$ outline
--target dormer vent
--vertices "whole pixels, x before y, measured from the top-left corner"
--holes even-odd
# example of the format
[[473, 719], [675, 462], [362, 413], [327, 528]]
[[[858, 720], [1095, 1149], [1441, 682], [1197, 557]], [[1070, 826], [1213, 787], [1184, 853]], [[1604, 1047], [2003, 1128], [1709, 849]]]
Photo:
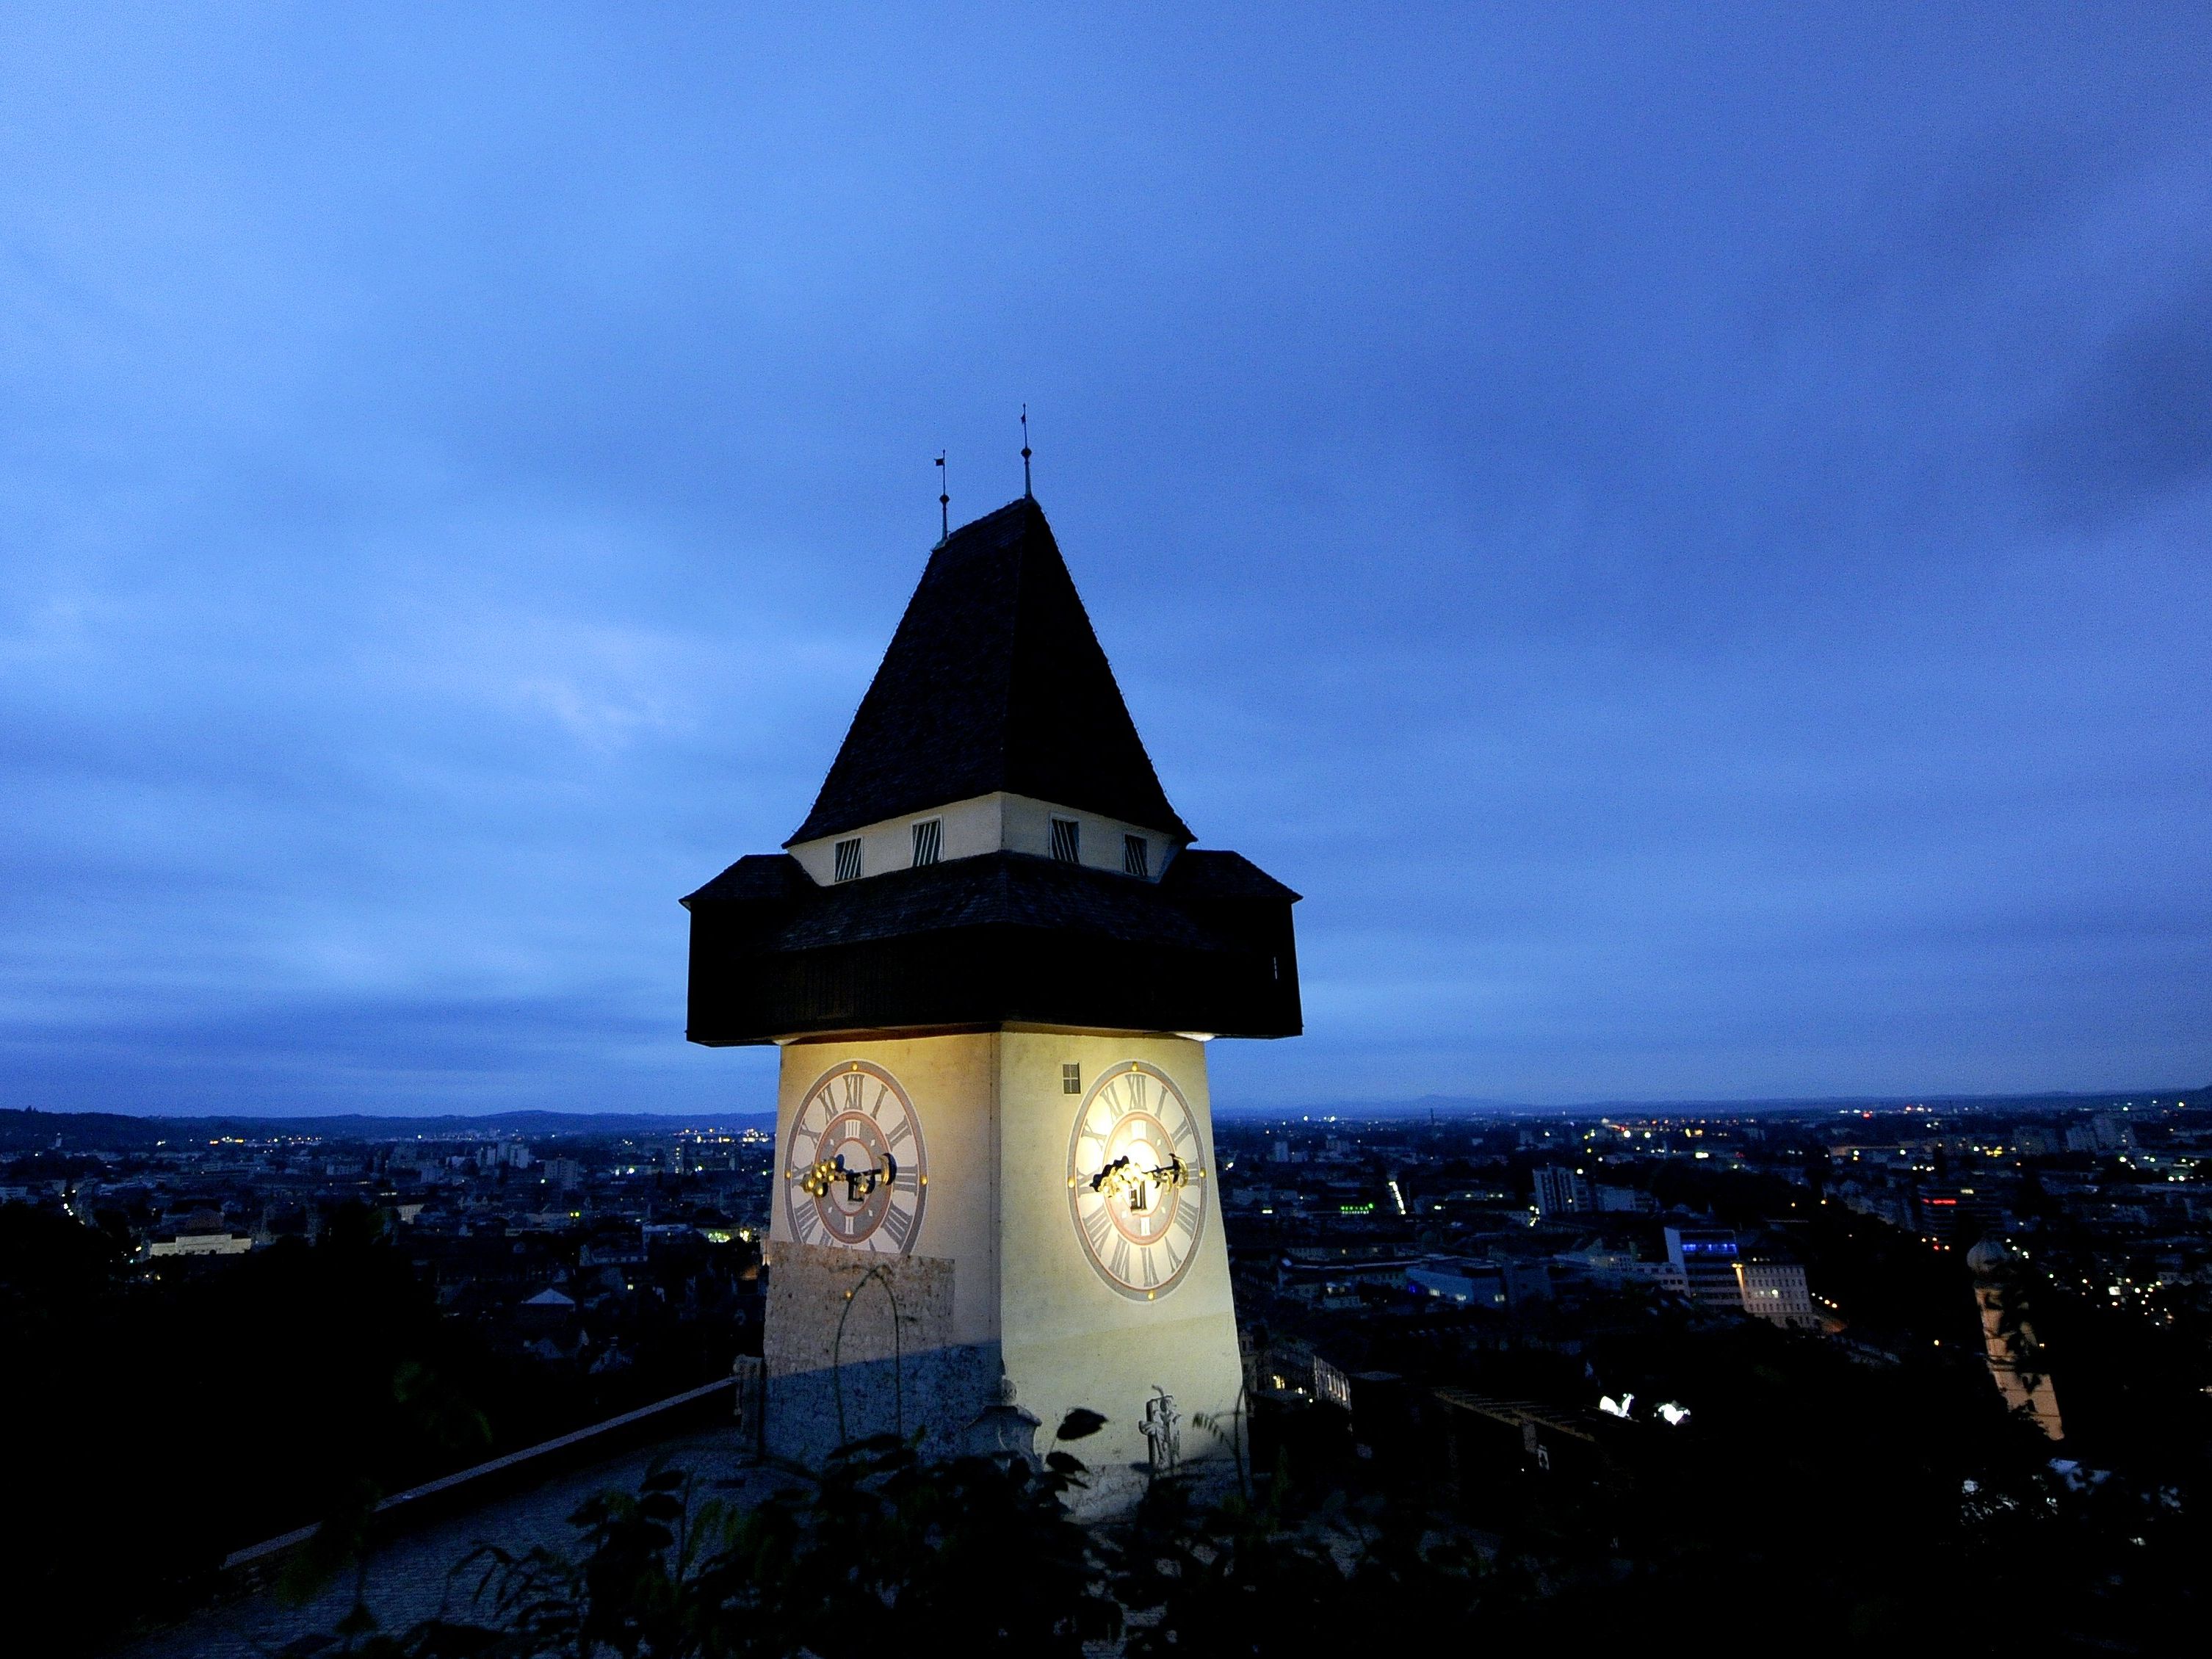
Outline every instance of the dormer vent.
[[912, 862], [915, 866], [934, 866], [941, 861], [943, 822], [939, 818], [932, 818], [915, 823], [912, 827]]
[[1123, 873], [1135, 878], [1149, 879], [1149, 842], [1146, 837], [1135, 835], [1124, 835]]

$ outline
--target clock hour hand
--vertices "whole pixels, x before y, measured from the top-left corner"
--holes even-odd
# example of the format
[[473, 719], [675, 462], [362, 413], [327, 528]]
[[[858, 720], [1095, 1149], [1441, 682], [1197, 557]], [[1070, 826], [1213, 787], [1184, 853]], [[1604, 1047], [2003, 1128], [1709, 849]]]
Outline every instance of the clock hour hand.
[[842, 1153], [836, 1160], [838, 1176], [846, 1185], [848, 1201], [857, 1203], [869, 1196], [879, 1188], [890, 1187], [896, 1178], [896, 1161], [886, 1152], [883, 1167], [855, 1170], [845, 1169]]
[[832, 1187], [841, 1182], [846, 1186], [848, 1202], [860, 1203], [880, 1188], [890, 1187], [896, 1178], [896, 1159], [886, 1153], [884, 1167], [853, 1170], [847, 1167], [842, 1152], [832, 1160], [818, 1161], [806, 1170], [792, 1172], [807, 1194], [818, 1199], [826, 1196]]
[[1155, 1185], [1170, 1188], [1181, 1188], [1194, 1179], [1202, 1178], [1205, 1172], [1184, 1163], [1172, 1153], [1165, 1164], [1148, 1170], [1136, 1166], [1126, 1154], [1104, 1165], [1090, 1181], [1091, 1190], [1104, 1198], [1127, 1193], [1130, 1210], [1141, 1211], [1148, 1207], [1149, 1188]]

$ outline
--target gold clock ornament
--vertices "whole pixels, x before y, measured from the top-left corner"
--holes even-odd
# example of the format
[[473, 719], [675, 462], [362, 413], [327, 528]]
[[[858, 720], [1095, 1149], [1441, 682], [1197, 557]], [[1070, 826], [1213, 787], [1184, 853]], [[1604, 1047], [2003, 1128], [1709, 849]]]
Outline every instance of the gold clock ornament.
[[1111, 1289], [1134, 1300], [1154, 1301], [1178, 1286], [1194, 1259], [1206, 1219], [1208, 1179], [1198, 1120], [1176, 1085], [1163, 1072], [1142, 1061], [1126, 1061], [1110, 1067], [1097, 1080], [1077, 1114], [1068, 1148], [1067, 1187], [1072, 1220], [1088, 1260]]
[[919, 1120], [909, 1097], [890, 1072], [868, 1061], [848, 1060], [824, 1074], [805, 1093], [787, 1135], [783, 1160], [786, 1212], [791, 1237], [799, 1243], [837, 1246], [888, 1255], [902, 1255], [912, 1248], [919, 1234], [927, 1194], [927, 1164]]

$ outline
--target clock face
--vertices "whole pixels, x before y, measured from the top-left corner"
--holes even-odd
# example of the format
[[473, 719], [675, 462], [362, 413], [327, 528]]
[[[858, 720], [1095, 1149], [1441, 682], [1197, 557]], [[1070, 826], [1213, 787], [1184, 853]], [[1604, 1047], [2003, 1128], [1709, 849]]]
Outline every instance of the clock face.
[[1157, 1068], [1133, 1060], [1108, 1068], [1085, 1097], [1070, 1137], [1067, 1183], [1073, 1221], [1089, 1260], [1112, 1289], [1135, 1299], [1153, 1301], [1181, 1283], [1204, 1232], [1208, 1179], [1197, 1119], [1174, 1084]]
[[797, 1241], [898, 1255], [910, 1249], [919, 1231], [927, 1191], [927, 1169], [920, 1127], [911, 1101], [889, 1072], [866, 1061], [847, 1061], [822, 1077], [805, 1095], [788, 1131], [782, 1165], [789, 1235]]

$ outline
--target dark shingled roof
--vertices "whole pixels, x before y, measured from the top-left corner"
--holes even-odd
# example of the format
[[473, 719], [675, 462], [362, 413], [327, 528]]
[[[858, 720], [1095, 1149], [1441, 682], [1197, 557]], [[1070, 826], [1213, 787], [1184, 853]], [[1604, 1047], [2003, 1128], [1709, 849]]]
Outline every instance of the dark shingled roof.
[[1197, 1030], [1251, 1037], [1294, 1035], [1302, 1026], [1291, 908], [1298, 896], [1232, 852], [1183, 850], [1156, 881], [1007, 850], [817, 886], [790, 854], [745, 857], [684, 900], [693, 922], [687, 1036], [694, 1042], [725, 1046], [834, 1031], [986, 1028], [1016, 1022], [1124, 1030]]
[[1025, 497], [957, 530], [934, 551], [809, 816], [786, 846], [842, 832], [875, 822], [1002, 790], [1093, 812], [1188, 840], [1192, 835], [1166, 799], [1041, 508]]
[[1300, 896], [1235, 853], [1192, 850], [1179, 854], [1158, 884], [1036, 855], [1004, 851], [818, 888], [789, 855], [748, 855], [683, 901], [685, 906], [782, 899], [793, 904], [787, 921], [757, 942], [757, 949], [799, 951], [964, 927], [1017, 926], [1198, 950], [1224, 947], [1184, 907], [1188, 900], [1259, 899], [1285, 905]]

